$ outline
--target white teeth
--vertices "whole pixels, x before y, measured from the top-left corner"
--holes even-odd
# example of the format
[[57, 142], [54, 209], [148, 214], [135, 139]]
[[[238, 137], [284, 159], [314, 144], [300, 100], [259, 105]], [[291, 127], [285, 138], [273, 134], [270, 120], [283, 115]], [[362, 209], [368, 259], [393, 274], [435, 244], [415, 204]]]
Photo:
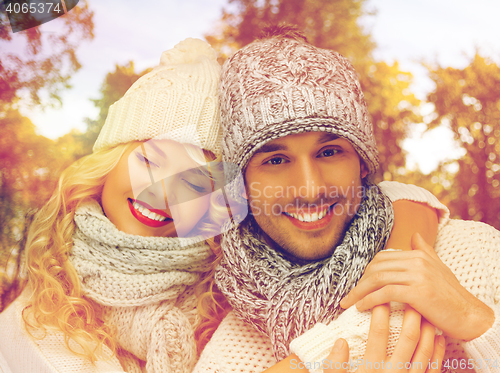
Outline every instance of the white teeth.
[[314, 222], [322, 219], [327, 213], [330, 207], [331, 206], [327, 206], [321, 211], [319, 213], [317, 212], [311, 214], [304, 212], [300, 211], [302, 212], [300, 214], [294, 213], [290, 213], [284, 212], [288, 215], [302, 222]]
[[166, 219], [166, 217], [159, 215], [149, 210], [136, 202], [134, 202], [133, 205], [134, 208], [138, 211], [144, 216], [149, 218], [150, 219], [158, 221], [162, 221]]

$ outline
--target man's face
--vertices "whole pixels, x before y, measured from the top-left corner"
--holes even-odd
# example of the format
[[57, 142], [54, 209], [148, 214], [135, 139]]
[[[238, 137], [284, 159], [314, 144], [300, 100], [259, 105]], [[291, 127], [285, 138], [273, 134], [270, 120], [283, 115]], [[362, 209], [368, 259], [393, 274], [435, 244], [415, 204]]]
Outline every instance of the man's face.
[[307, 260], [316, 260], [330, 256], [343, 239], [346, 230], [359, 207], [363, 193], [362, 179], [366, 176], [367, 172], [356, 151], [349, 141], [332, 134], [321, 132], [308, 132], [288, 136], [268, 142], [254, 154], [245, 170], [245, 185], [251, 211], [256, 221], [272, 243], [295, 257]]

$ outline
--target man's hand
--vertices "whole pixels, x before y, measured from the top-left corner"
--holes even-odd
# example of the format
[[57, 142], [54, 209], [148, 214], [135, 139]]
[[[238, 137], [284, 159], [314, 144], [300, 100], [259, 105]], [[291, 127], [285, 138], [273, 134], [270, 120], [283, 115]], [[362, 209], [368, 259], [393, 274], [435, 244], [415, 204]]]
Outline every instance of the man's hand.
[[434, 336], [435, 328], [414, 310], [407, 306], [404, 318], [402, 331], [393, 354], [390, 358], [385, 355], [389, 332], [389, 308], [387, 304], [373, 309], [366, 351], [364, 358], [352, 363], [357, 366], [349, 366], [349, 352], [347, 342], [341, 339], [337, 340], [327, 360], [329, 369], [324, 369], [324, 373], [345, 373], [349, 367], [359, 373], [384, 372], [439, 373], [445, 351], [445, 345], [444, 336]]
[[494, 311], [467, 291], [459, 282], [451, 270], [441, 261], [432, 248], [417, 233], [412, 236], [412, 245], [413, 251], [401, 251], [379, 252], [367, 267], [365, 272], [355, 288], [340, 303], [343, 308], [347, 308], [355, 304], [359, 311], [367, 310], [377, 305], [395, 301], [409, 304], [431, 323], [440, 329], [448, 336], [464, 340], [471, 340], [480, 336], [490, 328], [494, 321]]

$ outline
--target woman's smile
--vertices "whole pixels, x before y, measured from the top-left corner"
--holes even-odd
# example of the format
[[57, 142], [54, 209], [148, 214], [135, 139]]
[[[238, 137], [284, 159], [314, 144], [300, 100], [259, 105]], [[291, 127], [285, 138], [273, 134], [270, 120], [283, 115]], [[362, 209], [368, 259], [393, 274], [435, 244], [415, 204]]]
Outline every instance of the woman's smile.
[[151, 208], [150, 206], [142, 202], [134, 200], [130, 198], [128, 200], [130, 210], [135, 218], [141, 223], [154, 228], [163, 226], [173, 222], [173, 219], [168, 214], [161, 210]]

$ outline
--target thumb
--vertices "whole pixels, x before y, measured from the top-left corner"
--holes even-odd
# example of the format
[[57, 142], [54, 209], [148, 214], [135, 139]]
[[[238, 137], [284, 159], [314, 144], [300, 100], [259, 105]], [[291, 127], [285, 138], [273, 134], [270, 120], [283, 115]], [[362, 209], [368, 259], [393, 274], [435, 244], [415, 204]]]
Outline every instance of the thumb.
[[347, 369], [349, 366], [348, 359], [349, 361], [349, 350], [348, 343], [343, 339], [339, 338], [335, 343], [330, 353], [326, 359], [326, 361], [323, 361], [324, 373], [346, 373]]
[[435, 253], [434, 248], [427, 243], [422, 237], [419, 233], [414, 233], [412, 236], [411, 240], [411, 244], [412, 250], [421, 250], [429, 254], [434, 257], [438, 256]]

